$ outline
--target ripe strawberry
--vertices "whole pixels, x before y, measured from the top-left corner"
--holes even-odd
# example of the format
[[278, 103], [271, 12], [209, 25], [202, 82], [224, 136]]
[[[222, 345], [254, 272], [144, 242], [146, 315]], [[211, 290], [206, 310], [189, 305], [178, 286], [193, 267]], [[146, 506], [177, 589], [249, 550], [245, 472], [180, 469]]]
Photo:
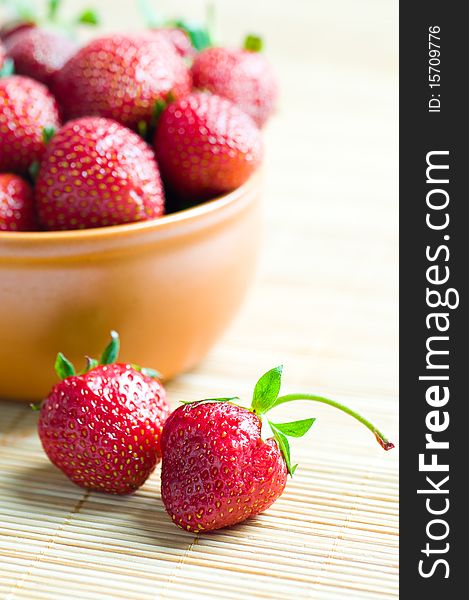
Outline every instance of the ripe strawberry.
[[238, 523], [267, 509], [284, 491], [288, 474], [293, 475], [297, 466], [291, 464], [289, 443], [287, 437], [301, 437], [310, 429], [315, 419], [307, 419], [295, 422], [275, 424], [268, 420], [273, 437], [264, 441], [261, 435], [262, 419], [267, 412], [280, 404], [299, 399], [317, 401], [334, 406], [356, 418], [372, 431], [383, 448], [389, 451], [393, 446], [371, 423], [341, 404], [327, 399], [306, 394], [295, 394], [279, 397], [281, 378], [281, 366], [263, 375], [256, 385], [250, 410], [233, 404], [234, 398], [204, 400], [184, 405], [175, 410], [165, 423], [161, 439], [162, 464], [161, 494], [166, 509], [176, 525], [189, 531], [196, 532], [216, 529]]
[[158, 169], [152, 149], [134, 132], [114, 121], [98, 117], [88, 117], [68, 122], [50, 141], [42, 161], [36, 183], [36, 198], [40, 221], [45, 228], [54, 230], [88, 228], [152, 219], [161, 216], [164, 211], [164, 193]]
[[0, 173], [0, 231], [32, 231], [38, 229], [34, 205], [33, 192], [31, 186], [23, 179], [17, 175], [5, 173]]
[[68, 119], [88, 115], [98, 115], [114, 119], [132, 128], [137, 128], [140, 123], [151, 124], [156, 103], [171, 94], [175, 99], [189, 93], [191, 86], [191, 78], [190, 73], [183, 60], [168, 41], [162, 37], [149, 33], [140, 36], [114, 35], [93, 40], [68, 61], [56, 76], [54, 89]]
[[109, 364], [117, 360], [118, 344], [118, 335], [113, 331], [111, 342], [101, 358], [101, 364], [90, 360], [88, 372], [76, 375], [72, 364], [59, 353], [55, 367], [62, 381], [55, 386], [41, 405], [38, 426], [38, 432], [44, 449], [51, 462], [61, 470], [76, 484], [88, 489], [117, 494], [127, 494], [139, 488], [153, 471], [161, 456], [160, 447], [160, 436], [163, 425], [169, 413], [169, 406], [166, 400], [164, 387], [155, 379], [129, 364]]
[[263, 151], [261, 133], [250, 117], [228, 100], [214, 95], [203, 93], [193, 93], [186, 97], [170, 104], [163, 112], [158, 123], [154, 140], [156, 153], [163, 177], [170, 187], [180, 196], [193, 202], [203, 200], [233, 190], [245, 182], [261, 163]]
[[270, 64], [260, 51], [260, 40], [252, 36], [247, 37], [244, 49], [210, 48], [204, 50], [195, 57], [192, 72], [195, 87], [206, 90], [229, 99], [236, 104], [252, 117], [259, 127], [263, 126], [274, 110], [277, 100], [278, 91], [276, 78]]
[[78, 45], [69, 38], [38, 27], [23, 29], [9, 36], [5, 42], [8, 57], [14, 61], [15, 71], [18, 74], [26, 75], [47, 85], [51, 85], [55, 75], [62, 67], [68, 59], [76, 53]]
[[59, 120], [58, 107], [55, 100], [45, 86], [31, 79], [21, 76], [13, 76], [0, 79], [0, 171], [12, 171], [25, 174], [33, 161], [40, 159], [45, 149], [44, 129], [59, 127]]

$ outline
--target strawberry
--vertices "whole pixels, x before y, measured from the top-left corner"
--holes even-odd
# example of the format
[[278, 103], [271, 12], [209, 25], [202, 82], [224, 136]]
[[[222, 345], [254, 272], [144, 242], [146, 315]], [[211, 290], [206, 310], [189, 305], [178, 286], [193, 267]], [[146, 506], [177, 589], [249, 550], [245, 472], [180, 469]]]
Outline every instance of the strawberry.
[[204, 93], [194, 93], [171, 104], [162, 112], [153, 141], [163, 177], [170, 187], [180, 196], [192, 202], [203, 200], [235, 189], [245, 182], [261, 163], [263, 151], [261, 133], [250, 117], [228, 100], [215, 95]]
[[33, 192], [31, 186], [23, 179], [17, 175], [6, 173], [0, 173], [0, 231], [30, 231], [38, 229], [37, 224], [34, 205]]
[[263, 54], [259, 52], [261, 45], [259, 38], [247, 36], [244, 49], [208, 48], [199, 53], [195, 58], [192, 68], [193, 81], [196, 88], [203, 89], [227, 98], [236, 104], [252, 117], [259, 127], [263, 126], [271, 115], [276, 105], [278, 92], [276, 78], [271, 66]]
[[26, 77], [20, 76], [12, 76], [10, 77], [0, 78], [0, 171], [12, 171], [25, 174], [33, 161], [40, 159], [45, 150], [44, 129], [59, 127], [59, 115], [56, 101], [44, 85]]
[[18, 74], [26, 75], [47, 85], [51, 85], [55, 75], [72, 55], [76, 53], [78, 45], [69, 38], [45, 29], [35, 27], [33, 28], [23, 29], [9, 36], [6, 41], [7, 55], [14, 61], [15, 71]]
[[151, 125], [155, 105], [170, 94], [175, 98], [183, 96], [191, 90], [191, 78], [190, 73], [183, 60], [168, 41], [161, 36], [148, 33], [140, 35], [113, 35], [93, 40], [70, 59], [56, 76], [54, 89], [68, 119], [88, 115], [98, 115], [114, 119], [132, 128], [137, 128], [141, 123]]
[[311, 400], [331, 405], [351, 415], [371, 430], [382, 447], [388, 451], [394, 446], [371, 423], [347, 407], [328, 399], [307, 394], [292, 394], [279, 397], [281, 378], [281, 366], [263, 375], [256, 384], [250, 410], [234, 404], [237, 398], [210, 399], [186, 404], [175, 410], [166, 422], [161, 436], [162, 464], [161, 493], [166, 510], [177, 526], [192, 532], [212, 530], [235, 524], [266, 510], [284, 491], [288, 474], [293, 475], [297, 466], [291, 463], [288, 437], [301, 437], [310, 429], [315, 419], [276, 424], [266, 420], [273, 437], [264, 440], [261, 434], [263, 419], [270, 410], [283, 403], [295, 400]]
[[139, 488], [153, 471], [161, 456], [160, 447], [160, 436], [163, 424], [169, 413], [169, 406], [165, 398], [165, 390], [159, 382], [148, 374], [149, 370], [139, 369], [129, 364], [113, 363], [117, 358], [119, 339], [116, 333], [112, 331], [112, 340], [99, 362], [88, 359], [88, 371], [76, 375], [73, 365], [59, 352], [56, 363], [56, 370], [62, 381], [55, 385], [40, 407], [38, 431], [44, 450], [51, 462], [76, 484], [85, 488], [116, 494], [127, 494]]
[[117, 122], [99, 117], [87, 117], [69, 122], [52, 137], [42, 161], [36, 183], [36, 198], [40, 220], [45, 229], [73, 229], [97, 227], [151, 219], [158, 217], [164, 213], [164, 194], [158, 169], [152, 149], [135, 133]]

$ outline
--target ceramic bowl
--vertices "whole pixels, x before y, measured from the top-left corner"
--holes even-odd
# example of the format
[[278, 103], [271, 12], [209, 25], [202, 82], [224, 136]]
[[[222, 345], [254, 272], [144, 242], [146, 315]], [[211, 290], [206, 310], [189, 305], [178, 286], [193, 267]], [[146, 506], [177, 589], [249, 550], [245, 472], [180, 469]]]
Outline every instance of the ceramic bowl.
[[117, 330], [121, 337], [121, 360], [155, 368], [167, 379], [191, 368], [203, 357], [229, 324], [243, 300], [253, 275], [258, 248], [261, 187], [261, 173], [256, 173], [245, 185], [230, 193], [201, 205], [150, 221], [94, 229], [60, 232], [0, 233], [0, 397], [9, 399], [40, 400], [57, 380], [52, 366], [59, 349], [80, 367], [84, 366], [84, 355], [98, 356], [108, 341], [111, 328]]

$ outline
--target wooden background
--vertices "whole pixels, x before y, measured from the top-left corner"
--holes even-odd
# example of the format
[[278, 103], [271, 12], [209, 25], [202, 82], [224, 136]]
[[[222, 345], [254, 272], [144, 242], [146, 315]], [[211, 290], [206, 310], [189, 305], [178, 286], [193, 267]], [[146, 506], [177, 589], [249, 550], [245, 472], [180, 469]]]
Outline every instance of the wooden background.
[[[267, 153], [263, 252], [255, 285], [235, 323], [199, 367], [167, 385], [174, 406], [179, 400], [222, 395], [249, 395], [258, 376], [276, 364], [284, 363], [284, 392], [303, 391], [327, 395], [347, 403], [371, 417], [395, 442], [397, 426], [397, 3], [390, 0], [273, 1], [226, 0], [218, 2], [219, 35], [223, 39], [236, 44], [246, 31], [258, 31], [266, 37], [268, 51], [279, 72], [283, 92], [278, 113], [266, 131]], [[303, 403], [278, 409], [280, 419], [318, 417], [309, 436], [294, 444], [294, 458], [300, 465], [283, 496], [266, 514], [232, 529], [195, 537], [175, 528], [165, 514], [159, 496], [159, 471], [133, 497], [117, 498], [81, 491], [48, 464], [35, 435], [36, 415], [22, 404], [0, 403], [0, 598], [15, 599], [273, 598], [356, 600], [398, 598], [398, 452], [383, 453], [369, 432], [347, 416], [324, 406]], [[96, 0], [109, 30], [139, 27], [135, 1]], [[158, 1], [168, 15], [203, 15], [204, 1]]]

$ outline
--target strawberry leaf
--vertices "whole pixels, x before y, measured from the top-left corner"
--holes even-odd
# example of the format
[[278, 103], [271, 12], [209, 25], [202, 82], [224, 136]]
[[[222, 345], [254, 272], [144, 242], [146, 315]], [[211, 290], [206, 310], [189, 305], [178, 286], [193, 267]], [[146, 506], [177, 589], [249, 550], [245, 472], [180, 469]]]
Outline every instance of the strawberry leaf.
[[95, 368], [99, 365], [99, 361], [95, 359], [88, 356], [86, 356], [86, 366], [82, 374], [84, 374]]
[[40, 167], [39, 161], [35, 160], [36, 161], [33, 161], [29, 167], [28, 171], [30, 176], [34, 183], [38, 175]]
[[207, 28], [194, 23], [183, 20], [175, 20], [171, 25], [184, 31], [188, 35], [193, 46], [199, 52], [211, 46], [213, 41], [210, 38], [210, 34]]
[[48, 3], [48, 18], [50, 21], [54, 21], [56, 19], [59, 8], [60, 8], [61, 0], [49, 0]]
[[145, 140], [148, 133], [148, 125], [146, 121], [141, 119], [138, 123], [137, 127], [139, 135]]
[[316, 418], [312, 418], [308, 419], [301, 420], [285, 423], [278, 423], [274, 426], [282, 433], [287, 436], [292, 437], [298, 438], [304, 436], [309, 430], [313, 424]]
[[258, 52], [262, 51], [263, 47], [263, 43], [262, 38], [256, 35], [250, 34], [245, 37], [243, 48], [248, 51], [254, 52]]
[[76, 373], [74, 365], [60, 352], [59, 352], [56, 359], [55, 364], [55, 369], [56, 373], [61, 380], [71, 376], [74, 376]]
[[160, 380], [163, 379], [163, 375], [158, 371], [155, 369], [143, 367], [139, 367], [141, 366], [134, 364], [130, 365], [136, 370], [149, 377]]
[[119, 353], [120, 345], [119, 334], [115, 331], [111, 331], [111, 341], [105, 349], [101, 356], [100, 364], [105, 365], [113, 363], [116, 361]]
[[76, 21], [81, 24], [90, 25], [94, 26], [99, 24], [99, 18], [96, 12], [90, 9], [88, 9], [81, 13]]
[[288, 471], [292, 477], [298, 465], [292, 465], [291, 463], [290, 446], [287, 437], [278, 429], [276, 425], [269, 421], [268, 421], [273, 433], [275, 439], [280, 449], [285, 460]]
[[264, 374], [257, 382], [254, 390], [252, 403], [251, 407], [253, 411], [259, 415], [265, 414], [267, 412], [273, 407], [277, 399], [280, 389], [283, 366], [281, 365]]
[[141, 367], [141, 372], [142, 374], [155, 379], [159, 379], [159, 380], [163, 379], [163, 375], [158, 371], [155, 369], [145, 367]]
[[0, 78], [7, 77], [8, 77], [14, 74], [14, 63], [12, 59], [7, 57], [4, 61], [3, 65], [0, 69]]
[[42, 135], [44, 143], [47, 145], [55, 134], [56, 132], [56, 128], [54, 127], [48, 126], [43, 128], [43, 133]]

